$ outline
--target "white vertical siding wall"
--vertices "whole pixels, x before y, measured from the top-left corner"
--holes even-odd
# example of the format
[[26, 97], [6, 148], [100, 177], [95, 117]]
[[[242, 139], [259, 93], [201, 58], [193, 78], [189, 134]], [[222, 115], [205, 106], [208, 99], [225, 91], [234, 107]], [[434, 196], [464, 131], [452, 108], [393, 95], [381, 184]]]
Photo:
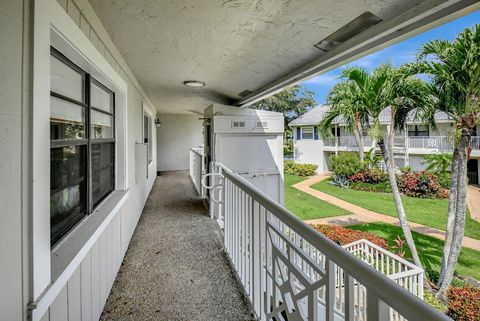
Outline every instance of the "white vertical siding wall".
[[23, 75], [28, 73], [27, 65], [22, 70], [23, 50], [28, 49], [28, 45], [24, 43], [24, 22], [23, 18], [24, 10], [24, 2], [19, 0], [1, 0], [0, 5], [0, 95], [1, 99], [0, 106], [0, 320], [20, 320], [25, 317], [26, 305], [28, 298], [27, 285], [22, 285], [22, 275], [26, 274], [24, 269], [26, 256], [22, 242], [23, 233], [25, 225], [21, 224], [25, 217], [26, 210], [23, 206], [22, 197], [27, 192], [22, 188], [23, 170], [29, 167], [23, 160], [22, 143], [27, 133], [28, 117], [25, 112], [28, 106], [24, 98], [27, 89], [24, 85], [29, 79]]
[[315, 140], [315, 139], [302, 140], [297, 137], [297, 127], [293, 127], [294, 137], [294, 161], [298, 163], [307, 164], [314, 164], [318, 165], [316, 172], [318, 173], [322, 173], [328, 170], [326, 166], [325, 154], [323, 150], [323, 140], [319, 139]]
[[174, 114], [161, 114], [159, 117], [161, 124], [157, 131], [157, 171], [185, 170], [189, 169], [189, 149], [193, 147], [199, 147], [203, 145], [202, 122], [200, 115]]
[[[105, 220], [98, 238], [88, 247], [68, 274], [68, 279], [62, 281], [54, 280], [33, 303], [31, 288], [33, 266], [30, 260], [32, 253], [29, 229], [32, 221], [31, 199], [29, 195], [31, 178], [30, 165], [32, 158], [30, 151], [32, 143], [31, 138], [35, 133], [29, 133], [32, 127], [29, 121], [31, 115], [30, 86], [32, 65], [30, 60], [32, 49], [30, 45], [33, 36], [31, 32], [33, 9], [29, 6], [34, 2], [29, 0], [5, 0], [0, 2], [0, 40], [2, 47], [0, 54], [0, 74], [6, 75], [0, 79], [0, 148], [0, 254], [0, 320], [10, 321], [25, 320], [31, 315], [33, 320], [54, 321], [98, 320], [156, 176], [156, 145], [153, 151], [154, 159], [148, 168], [148, 179], [135, 183], [135, 142], [142, 142], [143, 113], [142, 106], [144, 102], [151, 106], [148, 98], [117, 49], [87, 0], [57, 0], [63, 9], [62, 14], [71, 18], [80, 32], [84, 33], [112, 68], [119, 74], [126, 84], [126, 110], [128, 138], [126, 145], [127, 150], [128, 196], [114, 215]], [[48, 262], [52, 259], [48, 255], [41, 259]], [[33, 3], [37, 4], [55, 0], [41, 0]], [[156, 137], [156, 128], [153, 128], [153, 137]], [[71, 41], [75, 48], [75, 37]], [[45, 155], [49, 154], [50, 150], [45, 150]]]
[[122, 219], [129, 214], [123, 208], [120, 213], [115, 217], [95, 244], [83, 260], [51, 305], [48, 312], [42, 318], [42, 320], [59, 321], [87, 321], [98, 320], [100, 316], [119, 267], [126, 249], [122, 246], [121, 231]]

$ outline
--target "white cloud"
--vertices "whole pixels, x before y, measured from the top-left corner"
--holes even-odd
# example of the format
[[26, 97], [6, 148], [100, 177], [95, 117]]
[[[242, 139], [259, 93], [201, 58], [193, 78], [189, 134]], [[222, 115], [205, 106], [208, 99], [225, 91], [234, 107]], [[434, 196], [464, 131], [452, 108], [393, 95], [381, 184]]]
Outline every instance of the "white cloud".
[[339, 80], [339, 73], [333, 74], [326, 73], [318, 76], [316, 76], [305, 81], [303, 82], [307, 84], [308, 84], [328, 86], [337, 83]]

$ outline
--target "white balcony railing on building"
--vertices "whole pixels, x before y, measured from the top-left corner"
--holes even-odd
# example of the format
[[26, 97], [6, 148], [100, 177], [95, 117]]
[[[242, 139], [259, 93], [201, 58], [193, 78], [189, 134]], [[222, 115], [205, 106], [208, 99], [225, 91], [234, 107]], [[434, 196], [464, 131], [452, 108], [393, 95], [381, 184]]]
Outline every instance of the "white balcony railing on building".
[[190, 168], [189, 170], [190, 176], [195, 187], [200, 196], [204, 196], [204, 191], [201, 183], [202, 177], [204, 173], [203, 154], [203, 148], [191, 148], [189, 152], [190, 154]]
[[480, 136], [472, 136], [471, 143], [472, 149], [475, 150], [480, 150]]
[[[448, 151], [453, 150], [453, 146], [454, 146], [452, 138], [448, 136], [418, 136], [412, 137], [396, 136], [394, 139], [395, 147], [414, 149], [434, 149], [440, 151]], [[352, 136], [340, 136], [342, 137], [324, 139], [324, 146], [353, 147], [357, 147], [356, 139]], [[472, 136], [471, 145], [473, 150], [480, 150], [480, 136]], [[374, 147], [372, 138], [364, 138], [364, 147], [369, 148]]]
[[407, 147], [417, 149], [436, 149], [441, 151], [446, 150], [453, 150], [453, 142], [451, 138], [447, 136], [427, 136], [421, 137], [409, 137], [409, 143]]
[[[340, 136], [342, 137], [332, 138], [327, 138], [323, 140], [325, 146], [329, 146], [348, 147], [357, 147], [357, 143], [355, 137], [353, 136]], [[374, 147], [373, 144], [374, 143], [373, 139], [364, 136], [363, 141], [364, 148], [370, 148]]]
[[[217, 177], [217, 185], [211, 187], [219, 190], [219, 198], [214, 204], [220, 208], [217, 219], [224, 230], [224, 246], [257, 316], [261, 320], [294, 320], [335, 321], [340, 320], [351, 321], [356, 320], [367, 321], [407, 319], [412, 321], [437, 320], [451, 320], [417, 298], [422, 296], [422, 273], [406, 261], [393, 260], [391, 256], [368, 243], [362, 242], [352, 244], [350, 249], [359, 259], [321, 234], [308, 226], [286, 209], [274, 201], [244, 178], [221, 164], [212, 164], [212, 171]], [[407, 292], [403, 287], [408, 289], [417, 295]]]

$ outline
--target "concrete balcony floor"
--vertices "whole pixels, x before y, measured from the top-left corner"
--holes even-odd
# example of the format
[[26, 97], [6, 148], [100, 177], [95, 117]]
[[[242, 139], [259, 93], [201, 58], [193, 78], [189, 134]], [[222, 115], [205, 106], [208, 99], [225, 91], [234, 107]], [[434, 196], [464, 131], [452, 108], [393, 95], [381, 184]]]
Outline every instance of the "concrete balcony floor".
[[157, 178], [131, 242], [104, 309], [101, 320], [186, 320], [190, 321], [221, 320], [251, 320], [248, 305], [242, 293], [241, 286], [236, 280], [227, 258], [222, 249], [221, 233], [215, 222], [211, 221], [201, 201], [196, 195], [188, 174], [184, 172], [170, 172]]

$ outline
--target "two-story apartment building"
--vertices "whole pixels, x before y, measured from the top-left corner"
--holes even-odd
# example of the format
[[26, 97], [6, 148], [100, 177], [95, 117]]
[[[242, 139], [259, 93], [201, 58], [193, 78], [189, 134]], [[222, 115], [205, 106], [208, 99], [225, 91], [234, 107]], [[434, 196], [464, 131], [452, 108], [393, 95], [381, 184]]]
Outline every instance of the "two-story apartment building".
[[[329, 105], [320, 105], [294, 120], [289, 125], [293, 128], [294, 138], [294, 161], [301, 163], [310, 163], [318, 165], [318, 172], [325, 172], [329, 170], [328, 160], [330, 155], [346, 151], [357, 151], [356, 140], [341, 119], [336, 119], [332, 124], [332, 137], [323, 139], [317, 130], [317, 126], [329, 109]], [[424, 169], [424, 155], [442, 152], [449, 152], [453, 151], [452, 134], [454, 124], [451, 118], [443, 112], [439, 112], [435, 115], [436, 129], [421, 123], [413, 117], [409, 117], [406, 127], [403, 131], [399, 132], [395, 138], [394, 154], [397, 167], [410, 166], [416, 171]], [[470, 183], [479, 184], [480, 162], [480, 137], [475, 131], [472, 136], [472, 148], [471, 159], [468, 163], [468, 174]], [[365, 135], [364, 140], [364, 150], [368, 151], [375, 147], [379, 153], [378, 147], [372, 139]], [[388, 126], [391, 120], [387, 109], [380, 116], [380, 122], [382, 126]]]

